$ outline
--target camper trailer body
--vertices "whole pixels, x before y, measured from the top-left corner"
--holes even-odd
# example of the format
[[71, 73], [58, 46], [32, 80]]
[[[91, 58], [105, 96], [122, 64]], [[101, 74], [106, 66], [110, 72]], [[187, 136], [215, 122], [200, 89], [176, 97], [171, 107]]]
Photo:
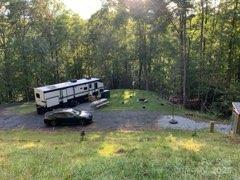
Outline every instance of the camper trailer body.
[[90, 95], [92, 95], [100, 97], [104, 89], [104, 86], [101, 80], [97, 78], [90, 78], [88, 79], [83, 79], [72, 81], [57, 84], [40, 87], [34, 89], [34, 93], [36, 102], [37, 112], [40, 114], [47, 111], [59, 106], [66, 105], [70, 105], [77, 101], [83, 101]]

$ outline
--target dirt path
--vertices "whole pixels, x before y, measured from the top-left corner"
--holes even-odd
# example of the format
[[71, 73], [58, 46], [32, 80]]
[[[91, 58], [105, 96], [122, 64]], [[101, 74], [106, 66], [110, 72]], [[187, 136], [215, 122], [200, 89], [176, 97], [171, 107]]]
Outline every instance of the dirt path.
[[[158, 130], [164, 128], [168, 128], [188, 130], [198, 130], [208, 128], [208, 122], [196, 122], [188, 118], [177, 116], [174, 117], [179, 123], [175, 125], [170, 124], [169, 121], [172, 118], [169, 116], [162, 116], [159, 112], [139, 111], [116, 111], [108, 112], [98, 111], [94, 111], [90, 108], [89, 104], [82, 104], [78, 106], [75, 109], [92, 111], [94, 118], [94, 123], [90, 125], [84, 127], [78, 126], [68, 126], [68, 128], [78, 130], [84, 129], [86, 131], [95, 131], [118, 130]], [[28, 129], [51, 130], [53, 129], [45, 126], [43, 122], [43, 116], [37, 115], [35, 112], [23, 115], [17, 115], [7, 111], [1, 108], [0, 113], [0, 129], [21, 129], [19, 128]], [[216, 130], [226, 133], [231, 129], [229, 125], [218, 124], [220, 125], [216, 125]], [[67, 128], [65, 127], [58, 127], [54, 129], [58, 129]]]

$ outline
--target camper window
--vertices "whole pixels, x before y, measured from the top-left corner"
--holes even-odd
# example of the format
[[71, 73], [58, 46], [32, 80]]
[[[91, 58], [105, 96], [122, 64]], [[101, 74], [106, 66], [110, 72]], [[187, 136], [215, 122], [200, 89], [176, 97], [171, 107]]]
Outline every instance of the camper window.
[[38, 93], [36, 93], [36, 97], [39, 98], [40, 98], [40, 94]]
[[87, 90], [87, 87], [84, 87], [84, 90]]
[[75, 117], [74, 116], [74, 114], [70, 113], [66, 113], [66, 117], [71, 118]]
[[92, 88], [92, 84], [89, 84], [89, 88], [91, 89]]
[[94, 83], [94, 88], [97, 89], [98, 89], [98, 83]]
[[57, 113], [56, 117], [59, 118], [65, 118], [66, 117], [66, 113], [62, 112], [61, 113]]

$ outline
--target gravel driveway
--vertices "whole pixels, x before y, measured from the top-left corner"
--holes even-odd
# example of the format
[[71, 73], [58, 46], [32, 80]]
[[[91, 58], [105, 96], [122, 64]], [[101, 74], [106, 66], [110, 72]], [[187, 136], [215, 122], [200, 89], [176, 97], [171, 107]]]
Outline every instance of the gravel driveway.
[[[83, 110], [87, 110], [93, 112], [94, 122], [90, 125], [84, 127], [78, 126], [68, 126], [69, 128], [79, 130], [83, 129], [86, 131], [95, 131], [118, 130], [158, 130], [163, 128], [167, 128], [189, 130], [197, 130], [204, 129], [209, 127], [209, 123], [205, 122], [194, 121], [190, 119], [179, 116], [175, 116], [175, 118], [179, 123], [175, 125], [170, 124], [169, 121], [171, 118], [171, 116], [162, 116], [159, 112], [141, 111], [113, 111], [109, 112], [99, 111], [93, 111], [90, 107], [88, 103], [79, 105], [75, 109]], [[21, 115], [17, 115], [7, 111], [3, 107], [0, 111], [0, 129], [30, 129], [49, 130], [53, 129], [50, 127], [46, 127], [43, 122], [43, 115], [38, 115], [34, 112], [29, 114]], [[226, 133], [231, 129], [230, 125], [218, 124], [216, 126], [216, 130]], [[58, 127], [54, 129], [61, 129], [66, 127]]]

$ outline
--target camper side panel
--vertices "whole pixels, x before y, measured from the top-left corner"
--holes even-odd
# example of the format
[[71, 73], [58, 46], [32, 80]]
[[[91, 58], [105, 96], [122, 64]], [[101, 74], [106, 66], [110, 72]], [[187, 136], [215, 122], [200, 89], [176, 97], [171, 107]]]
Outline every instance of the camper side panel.
[[83, 92], [83, 85], [77, 85], [79, 86], [75, 86], [74, 89], [75, 93], [75, 97], [81, 97]]
[[73, 99], [74, 97], [74, 92], [73, 87], [69, 87], [71, 88], [67, 88], [67, 99]]
[[61, 98], [60, 98], [63, 103], [66, 103], [68, 99], [67, 98], [67, 89], [62, 89], [61, 92]]
[[45, 93], [45, 97], [47, 106], [47, 108], [59, 105], [60, 101], [60, 90], [58, 90], [54, 91]]

